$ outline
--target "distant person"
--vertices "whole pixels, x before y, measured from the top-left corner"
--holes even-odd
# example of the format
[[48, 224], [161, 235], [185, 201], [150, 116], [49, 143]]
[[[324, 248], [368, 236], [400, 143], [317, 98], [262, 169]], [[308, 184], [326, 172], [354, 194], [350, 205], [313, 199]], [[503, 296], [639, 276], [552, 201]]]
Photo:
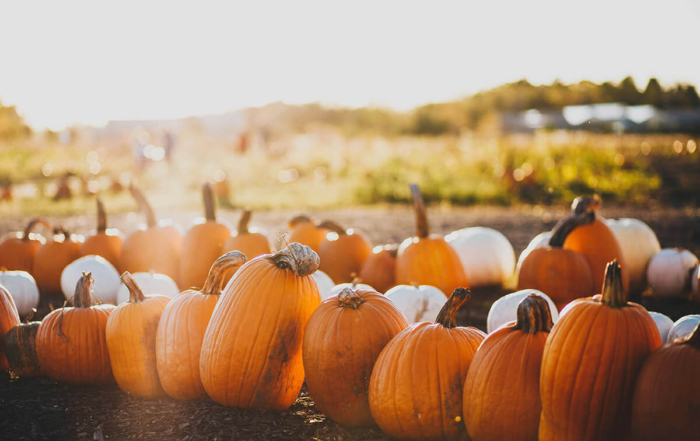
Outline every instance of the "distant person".
[[173, 157], [174, 153], [175, 145], [175, 138], [173, 134], [169, 131], [165, 129], [163, 139], [163, 146], [165, 153], [165, 158], [168, 164], [168, 166], [172, 166]]
[[136, 172], [141, 172], [145, 167], [146, 163], [145, 148], [147, 144], [148, 146], [149, 137], [148, 133], [142, 128], [137, 128], [133, 134], [132, 153], [134, 160]]

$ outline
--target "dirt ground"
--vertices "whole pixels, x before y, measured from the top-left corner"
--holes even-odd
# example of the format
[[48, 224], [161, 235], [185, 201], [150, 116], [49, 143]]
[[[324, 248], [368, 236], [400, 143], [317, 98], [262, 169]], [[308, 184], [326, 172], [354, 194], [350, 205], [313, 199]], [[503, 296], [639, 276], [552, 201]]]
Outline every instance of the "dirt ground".
[[[115, 386], [98, 388], [62, 385], [46, 379], [16, 380], [3, 373], [0, 377], [0, 439], [57, 440], [198, 440], [202, 439], [231, 440], [267, 439], [378, 440], [388, 439], [377, 428], [347, 430], [330, 421], [314, 407], [312, 400], [304, 390], [292, 408], [282, 414], [222, 407], [209, 400], [182, 402], [170, 399], [146, 400], [128, 397]], [[528, 207], [506, 208], [483, 207], [473, 208], [450, 208], [432, 207], [430, 213], [432, 232], [446, 234], [456, 229], [474, 226], [489, 226], [507, 235], [518, 255], [536, 234], [549, 229], [568, 212], [565, 208]], [[680, 209], [629, 209], [621, 207], [605, 207], [601, 214], [609, 218], [632, 217], [641, 219], [655, 230], [663, 247], [685, 247], [700, 256], [700, 210]], [[400, 242], [413, 233], [414, 221], [411, 211], [406, 207], [385, 207], [381, 208], [359, 208], [311, 213], [319, 219], [333, 219], [346, 226], [361, 229], [377, 244]], [[488, 310], [492, 302], [510, 290], [495, 288], [474, 290], [472, 299], [457, 317], [461, 325], [475, 326], [484, 329]], [[675, 320], [684, 315], [700, 312], [700, 304], [684, 300], [662, 301], [645, 296], [641, 302], [649, 309], [664, 313]], [[298, 212], [255, 212], [252, 225], [265, 228], [271, 238], [279, 238], [284, 233], [287, 220]], [[85, 234], [94, 227], [94, 216], [50, 218], [51, 223], [64, 225], [69, 231]], [[132, 213], [110, 217], [110, 225], [127, 232], [141, 221], [141, 216]], [[0, 221], [0, 234], [21, 229], [28, 220], [3, 217]], [[47, 312], [50, 304], [59, 307], [63, 300], [60, 295], [43, 295], [40, 316]], [[185, 228], [196, 215], [192, 213], [172, 213], [171, 218]], [[221, 210], [219, 217], [235, 226], [239, 212]]]

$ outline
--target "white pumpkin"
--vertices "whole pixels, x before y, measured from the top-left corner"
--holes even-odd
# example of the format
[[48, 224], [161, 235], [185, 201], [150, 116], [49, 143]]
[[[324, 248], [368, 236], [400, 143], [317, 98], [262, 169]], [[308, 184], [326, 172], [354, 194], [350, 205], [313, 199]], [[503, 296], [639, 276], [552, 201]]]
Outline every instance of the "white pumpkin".
[[675, 323], [667, 316], [663, 314], [656, 312], [648, 311], [654, 321], [659, 332], [661, 339], [662, 344], [666, 343], [669, 332]]
[[439, 289], [433, 286], [427, 285], [397, 285], [386, 292], [386, 297], [393, 301], [406, 318], [409, 324], [420, 322], [434, 322], [443, 306], [447, 300], [447, 296]]
[[485, 286], [500, 286], [509, 281], [513, 275], [516, 263], [514, 250], [508, 239], [500, 232], [491, 228], [483, 227], [472, 227], [455, 231], [447, 235], [445, 239], [458, 253], [468, 279], [470, 288]]
[[[168, 275], [151, 272], [139, 272], [131, 274], [141, 289], [144, 295], [159, 294], [170, 298], [174, 298], [180, 294], [178, 286]], [[117, 305], [129, 301], [129, 289], [121, 282], [116, 297]]]
[[660, 251], [654, 255], [649, 263], [647, 270], [647, 278], [648, 282], [655, 294], [661, 297], [684, 297], [687, 289], [691, 287], [690, 278], [694, 269], [699, 263], [698, 258], [690, 251], [683, 249], [675, 249], [667, 248]]
[[71, 298], [75, 293], [77, 283], [81, 277], [83, 272], [91, 272], [94, 280], [94, 291], [93, 296], [102, 303], [117, 304], [117, 291], [120, 285], [120, 275], [111, 263], [102, 257], [94, 255], [89, 255], [80, 258], [74, 261], [65, 267], [61, 275], [61, 288], [66, 299]]
[[700, 323], [700, 315], [695, 314], [693, 315], [689, 315], [682, 317], [674, 323], [668, 334], [667, 338], [667, 342], [672, 342], [677, 339], [681, 339], [686, 337], [690, 335], [693, 331]]
[[552, 235], [552, 231], [547, 231], [541, 233], [534, 237], [525, 249], [523, 250], [518, 259], [516, 269], [516, 275], [518, 274], [523, 261], [529, 254], [533, 250], [537, 248], [543, 248], [548, 246], [550, 240]]
[[626, 267], [629, 278], [631, 289], [637, 291], [642, 291], [647, 287], [646, 272], [647, 266], [652, 257], [661, 250], [661, 246], [657, 237], [653, 230], [645, 223], [637, 219], [625, 218], [619, 220], [609, 219], [605, 222], [613, 232], [621, 248], [622, 254]]
[[[367, 290], [372, 291], [376, 291], [374, 288], [366, 284], [356, 283], [344, 283], [336, 285], [332, 288], [329, 297], [331, 297], [339, 294], [343, 289], [348, 288]], [[321, 299], [324, 300], [326, 299]]]
[[35, 280], [28, 272], [22, 271], [0, 271], [0, 285], [3, 285], [11, 295], [15, 303], [20, 316], [25, 316], [29, 314], [33, 308], [37, 307], [39, 303], [39, 291]]
[[503, 296], [494, 302], [489, 311], [487, 318], [487, 333], [491, 333], [503, 325], [517, 320], [517, 312], [518, 306], [523, 299], [530, 294], [537, 294], [543, 297], [549, 305], [553, 324], [559, 319], [559, 314], [555, 304], [547, 295], [538, 290], [532, 289], [525, 289]]
[[312, 275], [316, 282], [322, 301], [332, 296], [332, 292], [335, 284], [331, 278], [323, 271], [318, 270], [312, 274]]

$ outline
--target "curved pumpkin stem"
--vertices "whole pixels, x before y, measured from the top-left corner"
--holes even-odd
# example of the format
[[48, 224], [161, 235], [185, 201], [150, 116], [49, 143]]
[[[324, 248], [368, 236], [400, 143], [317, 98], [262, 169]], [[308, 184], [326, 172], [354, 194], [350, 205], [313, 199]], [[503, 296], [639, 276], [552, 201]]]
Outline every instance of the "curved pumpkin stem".
[[549, 332], [553, 326], [550, 308], [548, 302], [540, 295], [532, 293], [527, 296], [519, 303], [517, 311], [517, 323], [510, 329], [519, 330], [529, 333], [534, 334], [538, 332]]
[[345, 288], [338, 294], [337, 298], [339, 302], [341, 307], [349, 307], [353, 309], [358, 309], [359, 305], [360, 305], [366, 301], [353, 289], [349, 288]]
[[313, 222], [311, 218], [309, 216], [305, 215], [301, 214], [303, 215], [298, 215], [289, 220], [288, 224], [288, 228], [293, 228], [297, 225], [303, 223]]
[[214, 195], [214, 191], [211, 183], [207, 182], [202, 186], [202, 194], [206, 220], [214, 222], [216, 221], [216, 208]]
[[147, 300], [141, 289], [134, 279], [132, 275], [127, 271], [121, 275], [121, 279], [128, 289], [130, 294], [129, 299], [129, 303], [133, 303], [140, 302]]
[[245, 234], [249, 234], [249, 223], [252, 216], [252, 211], [249, 209], [245, 209], [242, 214], [238, 224], [237, 231], [237, 235]]
[[587, 225], [593, 223], [595, 219], [595, 212], [591, 211], [592, 212], [586, 212], [579, 214], [574, 214], [562, 220], [556, 224], [552, 231], [552, 235], [549, 241], [548, 246], [555, 248], [561, 248], [569, 234], [580, 226]]
[[200, 293], [207, 295], [220, 295], [223, 287], [222, 285], [226, 274], [229, 269], [238, 268], [246, 262], [247, 258], [241, 251], [231, 251], [218, 258], [211, 267], [202, 289]]
[[608, 306], [616, 308], [620, 308], [627, 305], [627, 298], [623, 288], [621, 271], [621, 267], [616, 259], [607, 264], [606, 271], [602, 291], [602, 303]]
[[280, 269], [291, 269], [297, 275], [302, 277], [312, 274], [317, 270], [320, 263], [320, 258], [310, 247], [293, 242], [284, 249], [266, 257], [268, 259]]
[[132, 183], [129, 188], [130, 192], [132, 196], [136, 201], [138, 205], [140, 210], [144, 212], [146, 219], [148, 228], [153, 228], [157, 227], [157, 219], [154, 212], [152, 207], [149, 203], [144, 194]]
[[326, 220], [317, 224], [317, 228], [322, 228], [327, 229], [336, 233], [340, 236], [347, 234], [347, 230], [342, 226], [336, 222], [331, 220]]
[[96, 198], [97, 208], [97, 227], [96, 229], [98, 233], [104, 233], [107, 228], [107, 217], [103, 202], [100, 198]]
[[46, 220], [37, 218], [31, 220], [27, 225], [22, 234], [22, 240], [28, 241], [30, 235], [37, 226], [42, 226], [48, 230], [52, 230], [53, 228]]
[[31, 320], [37, 312], [37, 310], [36, 308], [32, 308], [30, 311], [30, 312], [26, 318], [25, 319], [24, 323], [30, 323]]
[[440, 311], [436, 319], [435, 323], [441, 324], [444, 328], [452, 328], [456, 327], [456, 314], [459, 309], [466, 301], [470, 299], [471, 295], [469, 288], [459, 288], [455, 289], [451, 296], [448, 299]]
[[698, 324], [690, 335], [683, 343], [691, 346], [695, 348], [700, 350], [700, 324]]
[[94, 280], [91, 275], [91, 272], [82, 272], [82, 276], [77, 283], [74, 298], [74, 306], [77, 308], [89, 308], [95, 304], [92, 297], [92, 287]]
[[416, 236], [420, 238], [424, 238], [429, 236], [429, 226], [427, 217], [427, 213], [421, 193], [417, 184], [412, 184], [410, 185], [416, 221]]
[[63, 241], [66, 241], [70, 239], [70, 233], [62, 226], [57, 226], [59, 227], [54, 227], [53, 232], [54, 236], [62, 235], [63, 237]]
[[593, 195], [592, 197], [579, 197], [575, 198], [572, 204], [572, 212], [574, 215], [578, 215], [586, 213], [593, 213], [593, 216], [595, 216], [594, 212], [602, 206], [602, 202], [601, 198], [597, 195]]

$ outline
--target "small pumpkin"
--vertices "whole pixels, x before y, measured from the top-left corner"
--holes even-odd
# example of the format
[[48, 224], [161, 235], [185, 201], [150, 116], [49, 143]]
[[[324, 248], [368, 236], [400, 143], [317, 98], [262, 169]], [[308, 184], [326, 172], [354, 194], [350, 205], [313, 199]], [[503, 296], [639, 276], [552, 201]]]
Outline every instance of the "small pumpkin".
[[518, 280], [522, 263], [532, 250], [539, 248], [544, 248], [548, 246], [552, 235], [552, 230], [540, 233], [531, 240], [527, 246], [521, 253], [517, 261], [515, 271], [515, 277], [516, 281]]
[[404, 316], [388, 298], [374, 291], [346, 287], [335, 297], [327, 299], [318, 307], [309, 320], [304, 334], [303, 349], [303, 360], [307, 386], [316, 406], [326, 415], [341, 425], [350, 427], [367, 426], [374, 424], [369, 407], [368, 391], [370, 378], [375, 361], [386, 344], [397, 334], [408, 326]]
[[156, 352], [158, 373], [162, 387], [169, 396], [182, 400], [208, 397], [200, 379], [199, 362], [203, 338], [212, 314], [220, 296], [226, 272], [236, 269], [245, 263], [247, 257], [238, 251], [232, 251], [218, 258], [212, 266], [201, 290], [187, 290], [167, 305], [160, 319], [156, 339]]
[[36, 337], [41, 322], [37, 321], [30, 321], [36, 309], [32, 311], [25, 322], [16, 325], [7, 332], [5, 336], [5, 354], [7, 358], [9, 366], [14, 375], [20, 378], [27, 378], [45, 375], [39, 363], [36, 351]]
[[5, 287], [0, 284], [0, 371], [8, 370], [9, 366], [5, 353], [4, 345], [6, 333], [15, 326], [20, 323], [20, 319], [13, 298]]
[[378, 292], [385, 293], [391, 288], [396, 286], [395, 276], [396, 270], [396, 258], [398, 250], [398, 244], [378, 246], [373, 249], [372, 253], [365, 262], [358, 276], [369, 285], [375, 287]]
[[677, 297], [685, 297], [692, 287], [692, 275], [699, 262], [698, 258], [691, 252], [687, 250], [678, 248], [672, 249], [668, 248], [661, 250], [652, 257], [648, 265], [647, 272], [647, 276], [649, 284], [653, 290], [655, 295], [668, 298]]
[[147, 398], [154, 398], [166, 395], [158, 377], [156, 351], [156, 337], [159, 321], [162, 313], [170, 299], [161, 295], [144, 295], [130, 273], [126, 272], [120, 277], [130, 292], [129, 302], [120, 304], [109, 317], [106, 328], [106, 341], [114, 377], [120, 388], [131, 395]]
[[100, 198], [97, 198], [97, 227], [95, 232], [87, 237], [81, 247], [81, 256], [94, 255], [100, 256], [106, 259], [118, 272], [122, 269], [120, 261], [123, 242], [122, 234], [119, 230], [111, 228], [107, 228], [107, 217], [103, 202]]
[[[330, 297], [338, 295], [342, 291], [346, 288], [359, 289], [367, 291], [376, 292], [376, 290], [371, 286], [366, 284], [360, 283], [362, 279], [358, 278], [354, 278], [352, 282], [348, 283], [344, 283], [336, 285], [333, 287], [330, 293]], [[323, 297], [322, 300], [326, 300]]]
[[[168, 276], [164, 274], [160, 274], [154, 272], [136, 273], [130, 275], [140, 288], [144, 295], [153, 295], [158, 294], [172, 299], [177, 297], [180, 293], [177, 284]], [[117, 290], [117, 298], [116, 305], [129, 301], [130, 296], [130, 289], [122, 282]]]
[[456, 250], [462, 264], [471, 288], [487, 286], [502, 286], [510, 280], [513, 275], [516, 263], [514, 250], [509, 240], [500, 232], [494, 229], [485, 227], [472, 227], [458, 230], [448, 234], [445, 238], [448, 244]]
[[32, 310], [38, 306], [40, 298], [38, 287], [34, 278], [28, 272], [22, 271], [6, 271], [0, 270], [0, 285], [5, 286], [12, 296], [20, 316], [27, 316]]
[[[252, 214], [251, 210], [246, 209], [242, 214], [238, 224], [237, 231], [226, 240], [223, 249], [223, 253], [236, 250], [242, 252], [248, 259], [252, 259], [258, 256], [268, 254], [272, 252], [269, 240], [263, 232], [255, 228], [248, 228]], [[223, 284], [227, 284], [229, 280], [233, 277], [235, 271], [231, 271], [226, 276]]]
[[486, 336], [476, 328], [456, 327], [455, 315], [458, 309], [470, 296], [468, 289], [458, 288], [446, 302], [434, 324], [425, 322], [413, 324], [395, 336], [385, 347], [379, 356], [372, 372], [369, 389], [369, 400], [372, 416], [381, 429], [392, 437], [399, 439], [424, 440], [457, 440], [466, 435], [463, 421], [462, 393], [465, 379], [477, 349]]
[[36, 351], [40, 366], [47, 375], [54, 380], [74, 384], [102, 384], [114, 382], [105, 336], [105, 331], [109, 316], [115, 311], [115, 306], [95, 303], [91, 294], [94, 281], [90, 273], [85, 272], [75, 286], [74, 306], [57, 309], [48, 314], [40, 324], [36, 338]]
[[667, 342], [668, 335], [674, 324], [674, 322], [667, 316], [663, 314], [656, 312], [649, 311], [650, 315], [654, 321], [658, 330], [661, 339], [661, 343], [664, 344]]
[[674, 323], [668, 333], [667, 338], [667, 342], [671, 343], [679, 339], [683, 339], [689, 336], [698, 324], [700, 324], [700, 315], [696, 314], [693, 314], [682, 317]]
[[42, 226], [50, 231], [54, 228], [44, 220], [40, 219], [33, 219], [27, 225], [24, 231], [11, 233], [0, 242], [0, 268], [5, 268], [8, 270], [13, 270], [31, 272], [33, 267], [34, 258], [41, 245], [45, 243], [44, 237], [39, 234], [33, 232], [36, 227]]
[[61, 275], [64, 269], [72, 262], [79, 258], [83, 239], [82, 236], [71, 235], [64, 229], [59, 227], [54, 230], [54, 236], [48, 240], [40, 247], [35, 256], [33, 266], [31, 273], [35, 279], [39, 288], [43, 292], [50, 292], [52, 293], [61, 291]]
[[334, 221], [324, 221], [318, 226], [330, 231], [320, 245], [318, 254], [321, 260], [320, 269], [329, 275], [336, 284], [351, 282], [357, 274], [359, 274], [365, 262], [372, 253], [372, 245], [369, 239], [362, 233], [354, 229], [346, 229]]
[[183, 241], [182, 255], [180, 261], [180, 286], [187, 288], [193, 287], [198, 288], [202, 287], [207, 278], [209, 270], [214, 263], [222, 254], [223, 247], [230, 235], [230, 229], [222, 223], [217, 222], [215, 201], [213, 189], [210, 183], [205, 183], [203, 187], [203, 202], [205, 210], [205, 218], [198, 218], [186, 234]]
[[517, 309], [517, 321], [500, 328], [485, 339], [474, 356], [465, 380], [463, 403], [463, 412], [465, 425], [470, 438], [475, 441], [537, 441], [541, 409], [539, 384], [541, 363], [545, 345], [552, 325], [549, 302], [543, 297], [537, 294], [531, 293], [521, 300]]
[[445, 303], [447, 298], [443, 292], [435, 287], [427, 285], [418, 285], [417, 283], [413, 285], [398, 285], [386, 292], [386, 296], [393, 301], [402, 312], [406, 318], [409, 324], [420, 322], [434, 322]]
[[540, 291], [533, 289], [526, 289], [508, 294], [500, 298], [493, 303], [489, 311], [487, 318], [487, 332], [490, 334], [509, 322], [516, 321], [518, 317], [518, 311], [520, 303], [531, 294], [538, 295], [548, 303], [550, 316], [555, 324], [559, 317], [557, 308], [553, 301], [545, 294]]
[[628, 270], [630, 283], [630, 289], [634, 292], [641, 292], [645, 290], [647, 286], [646, 268], [651, 258], [661, 250], [659, 241], [653, 230], [645, 223], [638, 219], [626, 218], [617, 220], [611, 219], [606, 220], [607, 227], [610, 227], [618, 242], [622, 251], [625, 263]]
[[219, 404], [244, 408], [261, 408], [279, 411], [287, 409], [296, 400], [305, 379], [302, 358], [302, 341], [307, 321], [320, 302], [317, 286], [311, 275], [319, 266], [319, 257], [309, 247], [292, 242], [283, 250], [271, 255], [258, 256], [241, 267], [225, 289], [206, 329], [200, 357], [200, 372], [202, 383], [208, 395]]
[[94, 275], [94, 282], [92, 282], [91, 287], [94, 291], [94, 296], [102, 303], [117, 304], [117, 294], [120, 284], [120, 276], [116, 269], [104, 257], [93, 255], [89, 255], [77, 259], [65, 267], [61, 275], [61, 289], [66, 299], [73, 297], [75, 293], [75, 288], [78, 282], [87, 271]]
[[319, 252], [321, 242], [325, 239], [326, 235], [329, 231], [327, 229], [318, 227], [319, 222], [305, 215], [298, 215], [291, 219], [288, 223], [289, 236], [287, 237], [288, 242], [296, 242], [308, 246], [317, 253]]
[[311, 275], [315, 279], [322, 301], [333, 295], [332, 291], [335, 285], [332, 279], [325, 273], [322, 271], [318, 270]]
[[469, 282], [457, 252], [445, 241], [444, 237], [436, 235], [430, 235], [426, 209], [419, 189], [416, 184], [412, 184], [411, 189], [416, 220], [416, 236], [405, 240], [401, 245], [398, 251], [396, 263], [396, 283], [407, 285], [414, 283], [436, 287], [445, 293], [452, 293], [456, 288], [469, 286]]

